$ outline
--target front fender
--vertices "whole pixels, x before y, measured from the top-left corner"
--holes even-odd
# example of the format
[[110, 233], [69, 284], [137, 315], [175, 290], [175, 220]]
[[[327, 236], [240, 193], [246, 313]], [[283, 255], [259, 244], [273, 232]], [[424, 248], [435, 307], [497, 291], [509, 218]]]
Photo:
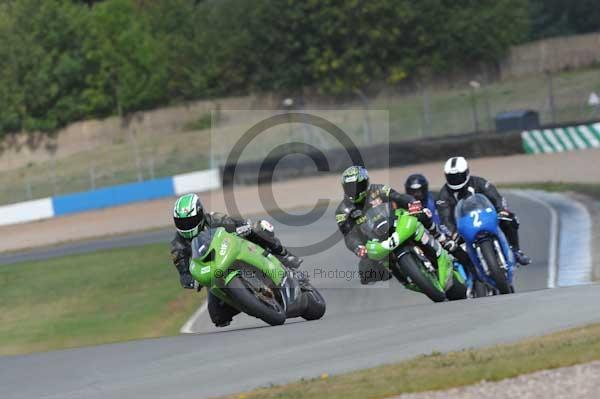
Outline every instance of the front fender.
[[408, 240], [422, 231], [422, 226], [416, 217], [410, 215], [409, 213], [401, 211], [396, 212], [397, 217], [396, 226], [396, 230], [395, 230], [398, 235], [399, 244], [403, 244]]
[[400, 240], [397, 232], [395, 232], [387, 239], [381, 242], [373, 240], [369, 240], [366, 245], [367, 251], [367, 256], [371, 259], [379, 261], [384, 259], [390, 255], [400, 244]]
[[452, 262], [448, 254], [445, 250], [443, 250], [437, 260], [438, 266], [438, 275], [440, 286], [446, 290], [450, 288], [450, 282], [451, 282], [454, 270], [453, 267]]
[[228, 285], [234, 277], [238, 276], [240, 273], [240, 271], [236, 269], [236, 270], [231, 271], [224, 279], [224, 285], [227, 286], [229, 286]]
[[193, 259], [190, 262], [190, 266], [189, 268], [190, 272], [194, 278], [202, 286], [207, 286], [207, 287], [211, 286], [212, 279], [213, 277], [212, 268], [210, 263], [203, 263]]

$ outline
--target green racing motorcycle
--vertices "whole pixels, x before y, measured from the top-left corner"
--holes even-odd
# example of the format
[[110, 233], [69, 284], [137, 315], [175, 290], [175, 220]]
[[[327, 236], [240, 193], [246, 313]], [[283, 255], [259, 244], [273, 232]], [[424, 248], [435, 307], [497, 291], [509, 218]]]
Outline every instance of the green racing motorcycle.
[[302, 317], [307, 320], [320, 319], [325, 313], [326, 305], [323, 297], [300, 272], [289, 270], [273, 255], [261, 247], [235, 234], [227, 232], [223, 227], [202, 231], [192, 242], [192, 258], [190, 262], [190, 271], [195, 280], [224, 302], [242, 312], [262, 320], [271, 325], [283, 325], [287, 318]]
[[467, 295], [467, 288], [464, 277], [459, 271], [455, 269], [452, 257], [442, 247], [437, 259], [429, 259], [417, 244], [423, 240], [434, 240], [429, 234], [414, 214], [402, 209], [392, 210], [390, 203], [383, 203], [368, 210], [361, 225], [361, 232], [369, 239], [366, 245], [368, 258], [378, 262], [385, 267], [407, 288], [424, 294], [434, 302], [442, 302], [447, 299], [452, 300], [465, 299]]

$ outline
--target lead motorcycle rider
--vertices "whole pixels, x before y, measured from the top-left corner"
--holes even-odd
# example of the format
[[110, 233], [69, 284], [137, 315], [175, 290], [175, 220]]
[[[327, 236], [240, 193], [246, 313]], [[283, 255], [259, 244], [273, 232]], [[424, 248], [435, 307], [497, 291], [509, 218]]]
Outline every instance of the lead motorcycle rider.
[[451, 243], [455, 242], [458, 237], [454, 212], [458, 201], [476, 193], [482, 194], [490, 200], [498, 213], [499, 223], [515, 256], [516, 261], [523, 266], [531, 263], [531, 259], [520, 250], [518, 233], [519, 221], [515, 214], [509, 211], [506, 199], [501, 195], [493, 184], [481, 177], [470, 175], [468, 163], [464, 157], [452, 157], [445, 162], [444, 170], [446, 182], [440, 193], [437, 205], [442, 224], [451, 235]]
[[[171, 252], [173, 263], [179, 273], [182, 287], [188, 289], [200, 288], [196, 283], [189, 270], [191, 251], [191, 241], [203, 230], [220, 227], [224, 227], [227, 232], [236, 234], [262, 247], [274, 255], [287, 267], [291, 269], [297, 269], [302, 262], [300, 258], [293, 256], [274, 235], [273, 226], [267, 220], [261, 220], [253, 224], [248, 220], [231, 217], [222, 213], [206, 213], [197, 194], [186, 194], [176, 200], [173, 211], [173, 219], [177, 231], [174, 238], [171, 242]], [[218, 327], [224, 327], [230, 324], [233, 317], [240, 312], [231, 307], [213, 295], [209, 291], [208, 296], [208, 311], [212, 321]]]
[[[415, 200], [412, 196], [400, 193], [386, 185], [378, 184], [370, 184], [367, 169], [362, 166], [351, 166], [342, 173], [342, 184], [344, 192], [344, 198], [336, 210], [336, 222], [344, 238], [347, 248], [360, 258], [359, 265], [359, 272], [361, 284], [365, 285], [377, 281], [388, 280], [393, 276], [378, 262], [367, 258], [366, 239], [360, 230], [360, 226], [364, 221], [364, 216], [367, 210], [383, 203], [391, 202], [394, 209], [422, 208], [420, 202]], [[438, 259], [442, 249], [440, 243], [433, 237], [440, 237], [441, 234], [431, 217], [431, 213], [426, 208], [416, 216], [429, 232], [424, 234], [421, 242], [417, 243], [429, 258]]]

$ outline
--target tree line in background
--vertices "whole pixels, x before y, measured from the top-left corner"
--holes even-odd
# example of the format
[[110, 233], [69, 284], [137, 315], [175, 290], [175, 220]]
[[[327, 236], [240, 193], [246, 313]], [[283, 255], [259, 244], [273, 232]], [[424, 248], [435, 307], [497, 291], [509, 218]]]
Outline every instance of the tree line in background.
[[529, 0], [530, 4], [530, 39], [534, 40], [558, 36], [562, 36], [595, 32], [600, 30], [600, 8], [597, 0]]
[[[396, 83], [405, 79], [412, 80], [469, 66], [497, 63], [510, 46], [534, 37], [579, 32], [583, 29], [595, 30], [600, 17], [593, 0], [303, 0], [0, 0], [0, 135], [23, 130], [51, 132], [76, 120], [117, 115], [190, 100], [248, 93], [254, 91], [298, 91], [308, 87], [326, 93], [342, 94], [375, 82]], [[585, 18], [585, 24], [579, 24], [579, 17]]]

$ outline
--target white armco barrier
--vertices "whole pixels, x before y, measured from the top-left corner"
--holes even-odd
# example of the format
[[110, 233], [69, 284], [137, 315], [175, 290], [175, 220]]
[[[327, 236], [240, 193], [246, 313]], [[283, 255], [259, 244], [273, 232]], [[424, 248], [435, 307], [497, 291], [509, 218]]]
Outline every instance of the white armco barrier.
[[221, 187], [221, 181], [220, 174], [218, 169], [207, 170], [173, 176], [173, 183], [175, 194], [180, 195], [193, 192], [201, 192], [213, 190]]
[[50, 218], [54, 217], [54, 212], [52, 200], [51, 198], [45, 198], [43, 199], [35, 200], [18, 203], [4, 206], [0, 206], [0, 225], [8, 225]]
[[184, 194], [194, 192], [198, 193], [217, 189], [221, 187], [221, 177], [218, 169], [199, 171], [137, 183], [132, 183], [102, 188], [85, 192], [66, 194], [51, 198], [47, 198], [0, 206], [0, 226], [28, 222], [90, 210], [122, 205], [130, 202], [141, 201]]

